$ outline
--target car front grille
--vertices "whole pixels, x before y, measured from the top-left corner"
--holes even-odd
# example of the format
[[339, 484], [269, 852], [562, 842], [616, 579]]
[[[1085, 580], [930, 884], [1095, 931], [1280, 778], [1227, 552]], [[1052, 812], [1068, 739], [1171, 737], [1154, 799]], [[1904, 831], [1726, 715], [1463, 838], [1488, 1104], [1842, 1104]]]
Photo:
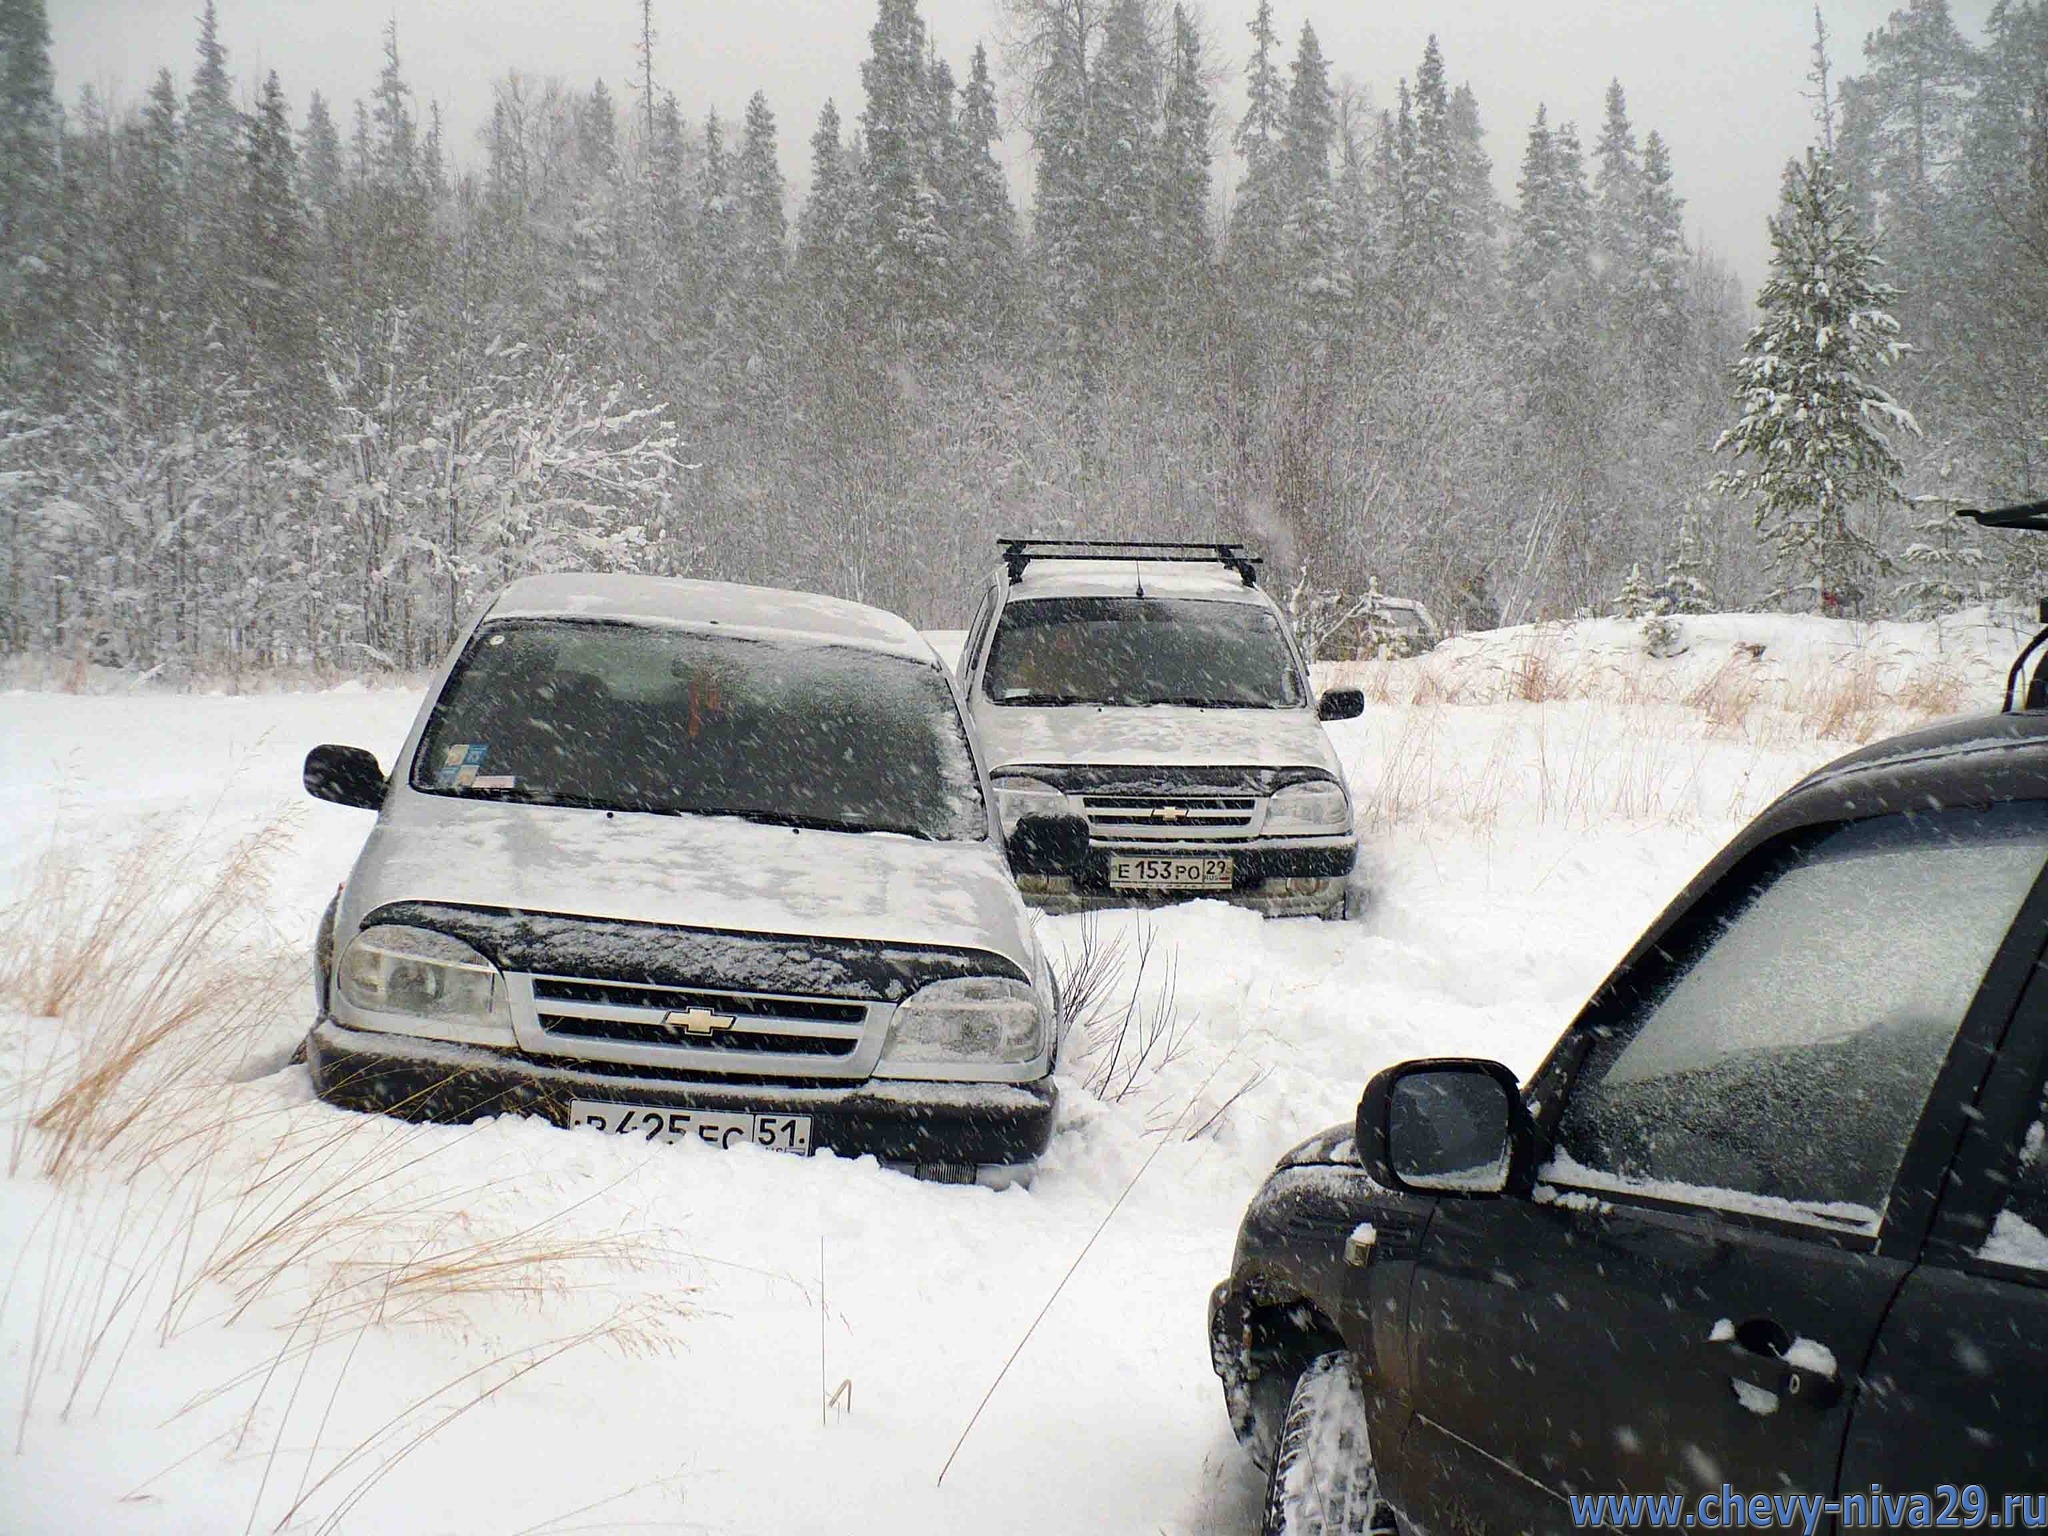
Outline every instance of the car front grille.
[[1259, 812], [1260, 800], [1256, 795], [1204, 794], [1170, 796], [1105, 792], [1087, 794], [1081, 803], [1092, 834], [1099, 838], [1207, 839], [1248, 836]]
[[791, 1070], [843, 1074], [851, 1067], [866, 1038], [873, 1004], [847, 999], [790, 996], [635, 983], [609, 979], [533, 975], [519, 978], [530, 997], [534, 1020], [560, 1054], [652, 1066], [695, 1068], [706, 1072], [785, 1073]]

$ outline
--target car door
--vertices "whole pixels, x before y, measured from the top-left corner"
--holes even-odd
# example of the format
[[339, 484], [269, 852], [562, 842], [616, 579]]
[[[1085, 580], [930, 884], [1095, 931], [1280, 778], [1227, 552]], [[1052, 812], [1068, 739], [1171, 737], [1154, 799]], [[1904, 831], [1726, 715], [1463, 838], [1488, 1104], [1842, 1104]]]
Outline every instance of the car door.
[[2048, 856], [2048, 814], [2030, 802], [1981, 810], [1942, 810], [1816, 826], [1773, 840], [1740, 862], [1587, 1011], [1566, 1049], [1571, 1081], [1539, 1127], [1547, 1160], [1529, 1197], [1442, 1200], [1422, 1246], [1410, 1299], [1412, 1414], [1387, 1476], [1397, 1504], [1423, 1532], [1548, 1530], [1573, 1526], [1573, 1495], [1828, 1494], [1834, 1486], [1852, 1386], [1924, 1232], [1930, 1199], [1901, 1176], [1923, 1122], [1957, 1136], [1954, 1082], [1972, 1068], [1955, 1046], [2002, 1030], [2032, 958], [2006, 943]]
[[1842, 1497], [1878, 1499], [1939, 1489], [1931, 1513], [1980, 1527], [1992, 1516], [2006, 1528], [2048, 1528], [2048, 1244], [2048, 1097], [2044, 1097], [2043, 1057], [2048, 1055], [2048, 974], [2038, 968], [1981, 1097], [1945, 1188], [1925, 1252], [1886, 1319], [1851, 1420], [1841, 1480]]

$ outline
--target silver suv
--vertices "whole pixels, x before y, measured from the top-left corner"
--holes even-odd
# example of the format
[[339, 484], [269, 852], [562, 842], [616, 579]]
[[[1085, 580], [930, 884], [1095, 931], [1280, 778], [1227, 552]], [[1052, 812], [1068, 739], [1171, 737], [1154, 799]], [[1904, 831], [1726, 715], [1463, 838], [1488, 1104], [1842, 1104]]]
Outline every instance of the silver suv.
[[981, 594], [958, 668], [1006, 833], [1027, 817], [1085, 819], [1087, 846], [1058, 870], [1036, 861], [1017, 877], [1028, 901], [1055, 912], [1213, 895], [1275, 915], [1342, 916], [1357, 851], [1352, 809], [1339, 760], [1322, 722], [1357, 717], [1365, 701], [1357, 689], [1333, 690], [1318, 700], [1284, 616], [1257, 583], [1257, 560], [1237, 545], [1007, 540]]
[[379, 813], [366, 845], [320, 926], [310, 1067], [318, 1094], [337, 1105], [437, 1120], [519, 1111], [614, 1135], [873, 1156], [932, 1178], [1011, 1182], [1047, 1145], [1055, 1112], [1050, 975], [999, 843], [955, 685], [928, 643], [898, 617], [831, 598], [714, 583], [574, 574], [517, 582], [457, 641], [388, 778], [367, 751], [328, 745], [308, 754], [304, 782], [314, 796]]

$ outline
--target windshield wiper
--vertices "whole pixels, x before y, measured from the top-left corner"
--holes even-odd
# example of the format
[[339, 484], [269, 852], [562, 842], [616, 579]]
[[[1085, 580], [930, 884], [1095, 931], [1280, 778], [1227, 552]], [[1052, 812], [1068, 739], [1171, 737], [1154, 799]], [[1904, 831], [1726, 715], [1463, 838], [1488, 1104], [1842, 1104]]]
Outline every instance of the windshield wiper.
[[938, 841], [932, 834], [910, 826], [864, 824], [787, 812], [721, 807], [710, 808], [625, 802], [525, 788], [477, 790], [473, 787], [443, 791], [456, 797], [558, 808], [602, 810], [624, 814], [646, 814], [670, 816], [723, 816], [764, 824], [805, 829], [857, 833], [878, 832], [899, 834], [929, 841]]
[[1269, 703], [1245, 700], [1209, 698], [1190, 696], [1180, 696], [1151, 700], [1153, 704], [1182, 707], [1213, 709], [1254, 709], [1280, 707]]
[[778, 811], [734, 809], [702, 810], [679, 809], [670, 813], [680, 815], [699, 814], [728, 816], [761, 824], [852, 833], [893, 833], [928, 840], [936, 840], [929, 834], [915, 828], [903, 826], [855, 823]]
[[1084, 700], [1075, 696], [1049, 692], [1005, 691], [997, 699], [997, 704], [1048, 707], [1073, 706], [1097, 701]]

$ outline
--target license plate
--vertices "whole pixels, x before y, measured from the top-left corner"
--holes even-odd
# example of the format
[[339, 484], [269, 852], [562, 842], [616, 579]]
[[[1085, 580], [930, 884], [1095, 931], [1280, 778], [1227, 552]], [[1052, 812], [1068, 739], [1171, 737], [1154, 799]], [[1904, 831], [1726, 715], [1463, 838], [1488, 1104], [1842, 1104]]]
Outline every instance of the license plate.
[[1233, 884], [1233, 858], [1226, 856], [1113, 856], [1110, 862], [1109, 884], [1116, 889], [1155, 889], [1228, 890]]
[[610, 1134], [653, 1142], [695, 1141], [722, 1149], [746, 1143], [776, 1151], [808, 1156], [811, 1152], [811, 1117], [779, 1114], [713, 1111], [576, 1100], [571, 1102], [569, 1120], [571, 1128], [587, 1126]]

